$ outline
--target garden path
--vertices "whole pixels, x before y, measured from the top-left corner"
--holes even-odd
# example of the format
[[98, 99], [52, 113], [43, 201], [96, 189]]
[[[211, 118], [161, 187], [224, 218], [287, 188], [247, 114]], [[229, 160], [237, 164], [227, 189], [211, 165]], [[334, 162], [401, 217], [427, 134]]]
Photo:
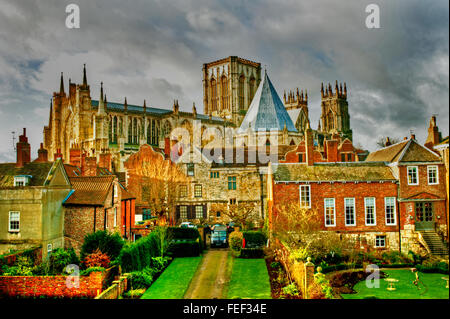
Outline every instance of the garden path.
[[184, 297], [184, 299], [218, 299], [223, 298], [223, 291], [229, 281], [228, 262], [227, 262], [229, 254], [228, 249], [209, 249], [204, 256], [201, 264], [198, 268], [194, 276]]

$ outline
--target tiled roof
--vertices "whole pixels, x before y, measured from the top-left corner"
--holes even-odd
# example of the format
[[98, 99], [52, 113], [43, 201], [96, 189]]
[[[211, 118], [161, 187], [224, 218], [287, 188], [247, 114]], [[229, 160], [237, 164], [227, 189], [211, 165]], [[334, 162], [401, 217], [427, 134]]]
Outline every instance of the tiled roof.
[[74, 192], [65, 200], [64, 205], [82, 205], [103, 206], [110, 189], [115, 176], [98, 176], [92, 177], [88, 176], [80, 177], [70, 177], [70, 182], [74, 190]]
[[32, 176], [29, 183], [29, 186], [43, 186], [49, 172], [53, 164], [54, 163], [49, 162], [39, 163], [31, 162], [26, 164], [21, 168], [16, 168], [16, 163], [0, 163], [0, 187], [14, 187], [14, 176], [21, 175], [28, 175]]
[[266, 73], [265, 74], [263, 79], [260, 83], [241, 125], [238, 130], [238, 133], [245, 133], [249, 128], [253, 131], [268, 131], [273, 130], [282, 131], [285, 126], [289, 132], [298, 132], [293, 123], [280, 98]]
[[343, 181], [347, 182], [364, 181], [394, 181], [396, 180], [388, 166], [382, 163], [347, 162], [349, 163], [317, 163], [312, 166], [297, 163], [293, 164], [272, 164], [272, 169], [275, 182], [276, 181]]
[[440, 160], [439, 156], [423, 146], [419, 144], [413, 139], [409, 139], [398, 143], [381, 149], [377, 151], [373, 152], [369, 154], [365, 161], [368, 162], [373, 161], [396, 162], [432, 162], [434, 161], [439, 162]]

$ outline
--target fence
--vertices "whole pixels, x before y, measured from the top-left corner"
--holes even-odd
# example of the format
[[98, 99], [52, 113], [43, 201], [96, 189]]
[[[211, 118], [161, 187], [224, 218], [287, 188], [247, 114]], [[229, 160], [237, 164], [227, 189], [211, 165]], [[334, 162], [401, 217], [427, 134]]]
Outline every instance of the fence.
[[96, 295], [95, 299], [117, 299], [127, 290], [128, 280], [128, 274], [124, 274], [123, 276], [119, 276], [117, 280], [113, 281], [111, 286], [107, 289], [97, 296]]

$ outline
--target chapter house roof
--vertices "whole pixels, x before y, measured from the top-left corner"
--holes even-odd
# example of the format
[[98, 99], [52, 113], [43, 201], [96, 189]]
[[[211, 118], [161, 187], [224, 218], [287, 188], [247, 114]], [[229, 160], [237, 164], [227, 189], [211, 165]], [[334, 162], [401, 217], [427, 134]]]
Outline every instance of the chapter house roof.
[[249, 128], [253, 131], [268, 131], [273, 130], [282, 131], [285, 126], [287, 130], [291, 132], [298, 132], [275, 89], [272, 84], [266, 72], [262, 81], [261, 81], [248, 110], [238, 131], [238, 133], [245, 133]]
[[310, 182], [317, 182], [321, 181], [326, 182], [351, 182], [382, 181], [396, 181], [390, 168], [385, 164], [381, 162], [375, 163], [353, 162], [349, 162], [345, 163], [316, 163], [311, 166], [304, 164], [297, 163], [281, 164], [272, 164], [272, 168], [274, 180], [280, 182]]

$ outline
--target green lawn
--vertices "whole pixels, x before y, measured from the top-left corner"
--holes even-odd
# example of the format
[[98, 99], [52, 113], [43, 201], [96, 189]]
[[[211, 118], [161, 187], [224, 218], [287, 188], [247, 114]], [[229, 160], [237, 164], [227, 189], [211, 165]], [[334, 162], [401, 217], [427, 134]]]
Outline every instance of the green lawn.
[[442, 277], [447, 277], [449, 275], [425, 273], [419, 273], [419, 280], [425, 284], [425, 287], [419, 283], [420, 290], [414, 285], [415, 275], [410, 270], [404, 269], [385, 269], [384, 272], [388, 274], [390, 278], [394, 278], [399, 280], [399, 282], [395, 283], [396, 291], [387, 291], [388, 284], [384, 279], [380, 279], [380, 288], [368, 288], [364, 280], [354, 286], [354, 290], [357, 291], [357, 294], [344, 294], [341, 296], [345, 299], [356, 299], [371, 298], [375, 297], [381, 299], [449, 299], [449, 289], [445, 288], [446, 284]]
[[247, 299], [271, 299], [271, 291], [268, 272], [264, 259], [247, 259], [235, 258], [233, 261], [231, 276], [227, 293], [227, 298], [230, 299], [238, 298]]
[[200, 262], [203, 257], [199, 257], [191, 257], [175, 258], [172, 262], [156, 281], [148, 289], [140, 299], [182, 299]]

